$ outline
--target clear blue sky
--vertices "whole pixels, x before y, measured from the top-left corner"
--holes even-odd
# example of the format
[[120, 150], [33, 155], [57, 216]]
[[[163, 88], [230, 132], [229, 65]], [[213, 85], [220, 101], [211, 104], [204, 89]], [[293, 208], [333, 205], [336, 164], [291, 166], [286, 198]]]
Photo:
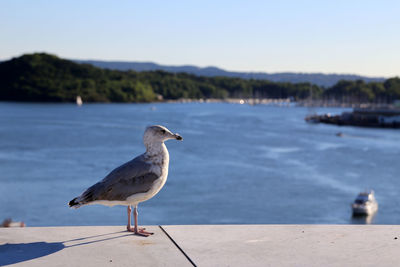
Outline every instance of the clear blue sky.
[[351, 73], [372, 76], [400, 76], [400, 1], [341, 0], [329, 1], [306, 0], [244, 1], [227, 0], [177, 1], [133, 1], [45, 0], [0, 0], [0, 61], [26, 53], [37, 52], [52, 53], [64, 58], [133, 61], [149, 61], [171, 65], [190, 64], [200, 66], [217, 66], [228, 70], [278, 72], [286, 71], [336, 73]]

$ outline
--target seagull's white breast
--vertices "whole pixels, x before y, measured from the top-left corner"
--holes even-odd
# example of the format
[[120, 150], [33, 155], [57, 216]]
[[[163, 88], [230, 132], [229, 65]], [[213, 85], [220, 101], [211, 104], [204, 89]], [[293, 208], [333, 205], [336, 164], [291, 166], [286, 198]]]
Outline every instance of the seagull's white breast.
[[126, 202], [130, 205], [135, 205], [140, 202], [146, 201], [156, 195], [162, 188], [165, 184], [167, 180], [169, 163], [169, 154], [166, 145], [162, 144], [161, 152], [152, 157], [150, 157], [148, 163], [152, 165], [150, 171], [154, 173], [160, 177], [154, 181], [152, 187], [148, 192], [144, 193], [135, 194], [127, 198]]

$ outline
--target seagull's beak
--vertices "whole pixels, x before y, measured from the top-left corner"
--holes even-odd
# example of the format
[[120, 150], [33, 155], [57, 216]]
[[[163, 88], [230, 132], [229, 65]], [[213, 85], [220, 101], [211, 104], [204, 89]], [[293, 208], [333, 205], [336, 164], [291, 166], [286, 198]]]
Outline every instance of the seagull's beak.
[[181, 135], [180, 137], [180, 135], [176, 133], [175, 135], [174, 133], [174, 137], [177, 141], [178, 140], [182, 141], [183, 139]]

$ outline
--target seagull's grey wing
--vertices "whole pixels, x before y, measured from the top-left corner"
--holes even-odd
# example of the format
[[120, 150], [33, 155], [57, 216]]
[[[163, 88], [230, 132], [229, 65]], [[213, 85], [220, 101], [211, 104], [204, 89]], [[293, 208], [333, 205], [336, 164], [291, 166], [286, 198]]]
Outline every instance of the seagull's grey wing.
[[144, 161], [143, 156], [139, 156], [115, 169], [101, 181], [87, 189], [81, 196], [81, 201], [86, 203], [98, 200], [123, 201], [133, 194], [149, 192], [155, 180], [159, 178], [159, 176], [150, 171], [151, 165]]

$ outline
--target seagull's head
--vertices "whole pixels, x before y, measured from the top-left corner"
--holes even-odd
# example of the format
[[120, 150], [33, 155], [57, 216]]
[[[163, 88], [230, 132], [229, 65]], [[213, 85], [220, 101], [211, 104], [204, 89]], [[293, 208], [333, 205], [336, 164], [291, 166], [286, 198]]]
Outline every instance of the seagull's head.
[[180, 140], [184, 140], [183, 139], [179, 134], [175, 133], [176, 134], [173, 133], [165, 127], [160, 125], [154, 125], [146, 128], [143, 139], [145, 145], [154, 143], [163, 142], [170, 139]]

